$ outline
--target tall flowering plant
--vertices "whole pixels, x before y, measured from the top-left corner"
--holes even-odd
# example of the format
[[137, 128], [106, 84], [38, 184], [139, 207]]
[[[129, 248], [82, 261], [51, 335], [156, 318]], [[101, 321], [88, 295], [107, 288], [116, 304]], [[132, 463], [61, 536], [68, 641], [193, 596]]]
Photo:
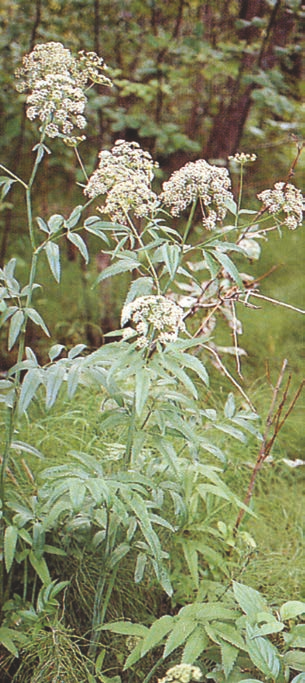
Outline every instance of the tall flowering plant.
[[[220, 468], [204, 460], [208, 457], [224, 462], [226, 455], [206, 433], [217, 428], [242, 441], [246, 432], [257, 433], [252, 426], [257, 414], [241, 384], [241, 354], [238, 339], [242, 329], [237, 316], [237, 306], [255, 307], [256, 298], [263, 299], [253, 278], [244, 273], [245, 262], [259, 259], [261, 242], [274, 230], [295, 229], [302, 224], [304, 201], [301, 191], [287, 180], [259, 194], [257, 210], [242, 207], [242, 183], [246, 165], [255, 161], [255, 155], [237, 153], [229, 162], [240, 167], [240, 191], [236, 200], [233, 195], [229, 170], [200, 159], [174, 172], [158, 193], [156, 185], [157, 162], [135, 142], [117, 140], [111, 149], [100, 151], [98, 166], [88, 178], [85, 172], [82, 202], [66, 217], [61, 214], [33, 218], [33, 195], [38, 167], [44, 160], [47, 139], [58, 138], [73, 148], [84, 171], [78, 148], [85, 136], [75, 134], [86, 127], [87, 90], [94, 83], [110, 86], [102, 59], [92, 52], [73, 55], [58, 42], [37, 45], [17, 72], [18, 90], [25, 93], [27, 118], [39, 121], [40, 139], [34, 148], [35, 162], [28, 182], [1, 165], [3, 197], [16, 182], [24, 189], [29, 237], [32, 253], [27, 283], [17, 281], [18, 263], [14, 257], [0, 272], [1, 325], [8, 328], [8, 349], [17, 349], [17, 361], [0, 383], [1, 399], [6, 411], [6, 428], [0, 472], [1, 530], [4, 554], [1, 582], [2, 599], [7, 597], [15, 559], [25, 563], [23, 597], [27, 595], [28, 562], [48, 591], [43, 598], [56, 595], [45, 556], [50, 546], [44, 541], [53, 528], [74, 529], [76, 543], [85, 543], [77, 534], [78, 525], [74, 520], [86, 514], [94, 550], [100, 558], [101, 570], [96, 587], [88, 654], [91, 662], [96, 660], [101, 633], [119, 565], [128, 553], [134, 560], [135, 582], [140, 582], [148, 569], [168, 595], [173, 595], [169, 558], [155, 527], [165, 528], [180, 542], [195, 588], [199, 586], [198, 566], [193, 559], [202, 547], [179, 532], [199, 507], [207, 504], [207, 495], [218, 496], [243, 510], [245, 506], [223, 483]], [[81, 233], [97, 235], [112, 261], [98, 276], [97, 284], [121, 274], [130, 274], [122, 308], [120, 328], [112, 333], [121, 340], [108, 342], [92, 353], [82, 343], [68, 350], [56, 342], [49, 348], [49, 362], [40, 366], [33, 349], [26, 347], [25, 336], [29, 320], [49, 335], [48, 325], [34, 306], [38, 260], [45, 257], [55, 281], [60, 282], [61, 270], [60, 244], [67, 238], [89, 262], [88, 246]], [[106, 433], [117, 432], [112, 455], [120, 465], [109, 471], [101, 458], [73, 451], [69, 456], [79, 463], [74, 472], [70, 464], [43, 472], [34, 512], [23, 513], [7, 478], [13, 450], [38, 455], [34, 446], [15, 439], [17, 423], [30, 409], [33, 398], [44, 396], [46, 410], [51, 408], [64, 387], [71, 399], [79, 386], [91, 384], [100, 387], [103, 400], [99, 426]], [[203, 410], [199, 399], [210, 382], [207, 367], [210, 357], [242, 396], [243, 409], [236, 412], [233, 394], [229, 396], [221, 419], [214, 410]], [[219, 316], [228, 323], [234, 341], [230, 348], [218, 347], [212, 335]], [[236, 355], [236, 375], [231, 374], [221, 358], [226, 349]], [[3, 630], [3, 643], [13, 654], [17, 653], [11, 634]], [[189, 481], [200, 503], [188, 509]], [[177, 517], [176, 528], [166, 515], [164, 502]]]

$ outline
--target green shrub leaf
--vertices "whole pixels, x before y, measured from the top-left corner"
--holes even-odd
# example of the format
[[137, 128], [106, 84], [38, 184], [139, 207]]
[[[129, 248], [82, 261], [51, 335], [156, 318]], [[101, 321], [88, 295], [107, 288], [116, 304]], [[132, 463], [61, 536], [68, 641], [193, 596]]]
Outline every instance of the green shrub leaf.
[[56, 281], [59, 283], [60, 281], [61, 268], [60, 267], [60, 250], [58, 245], [54, 242], [48, 241], [44, 248], [46, 254], [50, 269]]
[[292, 600], [294, 601], [288, 601], [282, 605], [279, 611], [281, 619], [284, 621], [295, 618], [300, 615], [305, 613], [305, 602], [298, 601]]
[[15, 555], [16, 548], [18, 537], [18, 529], [14, 526], [7, 526], [5, 530], [4, 537], [4, 556], [6, 571], [9, 572], [13, 563]]

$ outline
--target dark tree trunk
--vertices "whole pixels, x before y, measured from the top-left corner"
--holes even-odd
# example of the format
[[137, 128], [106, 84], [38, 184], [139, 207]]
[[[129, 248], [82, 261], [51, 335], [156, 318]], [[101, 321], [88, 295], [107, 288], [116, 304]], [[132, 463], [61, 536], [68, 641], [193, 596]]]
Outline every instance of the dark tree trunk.
[[[229, 102], [222, 98], [219, 111], [214, 119], [212, 129], [203, 151], [203, 157], [210, 159], [224, 159], [238, 151], [239, 145], [247, 118], [252, 104], [251, 95], [256, 86], [254, 81], [245, 85], [243, 75], [253, 74], [262, 66], [264, 56], [268, 53], [273, 52], [271, 42], [272, 36], [276, 31], [279, 11], [283, 4], [282, 0], [277, 0], [270, 14], [267, 29], [261, 33], [261, 42], [258, 49], [246, 49], [241, 62], [238, 76], [234, 82], [227, 81], [226, 92], [231, 92]], [[254, 18], [263, 16], [265, 12], [265, 4], [260, 0], [242, 0], [239, 18], [250, 23]], [[250, 48], [253, 42], [258, 40], [260, 36], [260, 29], [252, 25], [243, 27], [238, 31], [239, 39], [245, 41], [245, 47]]]

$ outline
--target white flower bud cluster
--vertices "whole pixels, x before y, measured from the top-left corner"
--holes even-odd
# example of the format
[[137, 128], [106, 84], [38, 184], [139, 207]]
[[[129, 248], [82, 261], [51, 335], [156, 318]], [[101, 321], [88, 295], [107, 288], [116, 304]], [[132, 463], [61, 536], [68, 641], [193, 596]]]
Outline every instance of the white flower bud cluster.
[[274, 185], [274, 189], [267, 189], [256, 196], [263, 204], [270, 214], [277, 214], [283, 212], [285, 216], [284, 223], [288, 228], [293, 230], [302, 224], [303, 218], [303, 213], [305, 209], [305, 200], [300, 190], [293, 185], [282, 182], [279, 182]]
[[31, 120], [38, 118], [45, 126], [45, 133], [52, 138], [60, 136], [69, 137], [75, 127], [82, 129], [86, 126], [86, 119], [83, 115], [87, 99], [84, 92], [89, 81], [111, 85], [110, 80], [100, 73], [101, 69], [105, 68], [103, 60], [94, 53], [87, 53], [81, 52], [76, 59], [61, 43], [51, 42], [36, 45], [32, 52], [24, 57], [22, 67], [16, 70], [17, 90], [21, 92], [28, 92], [26, 101], [27, 105], [27, 117]]
[[148, 152], [142, 150], [138, 143], [118, 140], [110, 151], [106, 150], [101, 151], [99, 155], [100, 162], [96, 171], [92, 174], [84, 191], [91, 199], [100, 195], [106, 195], [104, 203], [100, 207], [100, 211], [107, 214], [114, 220], [124, 224], [127, 224], [127, 215], [131, 212], [138, 217], [153, 215], [159, 204], [158, 197], [151, 189], [151, 183], [154, 177], [154, 170], [157, 166]]
[[236, 163], [241, 165], [245, 165], [247, 163], [256, 161], [257, 157], [257, 155], [255, 154], [251, 154], [242, 152], [242, 153], [237, 152], [235, 155], [231, 156], [228, 157], [228, 160]]
[[182, 664], [171, 667], [166, 673], [165, 678], [159, 679], [158, 683], [170, 683], [174, 682], [181, 683], [190, 683], [191, 680], [198, 682], [202, 679], [202, 673], [199, 667], [186, 664]]
[[185, 325], [183, 319], [183, 309], [177, 304], [164, 296], [158, 295], [149, 295], [147, 296], [139, 297], [133, 301], [126, 304], [123, 308], [121, 316], [121, 326], [128, 324], [133, 324], [134, 328], [129, 327], [124, 330], [124, 339], [129, 338], [135, 330], [138, 336], [137, 343], [139, 348], [149, 347], [152, 342], [158, 341], [165, 344], [176, 340], [180, 332], [185, 330]]
[[206, 228], [210, 230], [216, 228], [216, 221], [222, 221], [225, 217], [227, 212], [226, 203], [227, 200], [232, 200], [233, 196], [230, 190], [231, 184], [228, 169], [208, 164], [205, 160], [201, 159], [195, 162], [189, 162], [179, 170], [174, 172], [168, 181], [163, 183], [163, 191], [161, 195], [161, 199], [165, 206], [170, 207], [170, 211], [173, 216], [177, 216], [198, 198], [200, 199], [201, 206], [204, 212], [203, 223]]

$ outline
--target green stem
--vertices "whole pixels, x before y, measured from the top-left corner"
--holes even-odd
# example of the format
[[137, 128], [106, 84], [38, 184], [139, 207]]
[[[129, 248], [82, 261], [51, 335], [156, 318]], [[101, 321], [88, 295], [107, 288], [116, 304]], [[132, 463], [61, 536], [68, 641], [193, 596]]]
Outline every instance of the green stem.
[[241, 163], [240, 174], [239, 192], [238, 194], [237, 209], [235, 219], [235, 226], [237, 229], [238, 225], [238, 222], [239, 214], [241, 207], [243, 188], [243, 179], [244, 171], [243, 166]]
[[153, 277], [158, 295], [161, 293], [160, 288], [158, 276], [155, 269], [150, 257], [149, 253], [145, 250], [145, 244], [144, 244], [140, 234], [138, 232], [132, 222], [129, 216], [130, 215], [127, 215], [128, 221], [132, 231], [137, 241], [140, 246], [144, 251], [149, 267], [151, 273]]
[[191, 228], [197, 204], [197, 200], [196, 198], [193, 202], [189, 216], [187, 223], [182, 241], [182, 245], [185, 245]]
[[28, 187], [25, 182], [21, 179], [15, 174], [4, 166], [5, 165], [0, 164], [0, 168], [4, 170], [7, 173], [14, 179], [18, 182], [22, 184], [25, 189]]
[[129, 464], [131, 462], [132, 454], [132, 449], [134, 437], [135, 423], [136, 416], [135, 405], [135, 393], [134, 395], [133, 402], [131, 411], [130, 420], [127, 437], [126, 444], [126, 460]]
[[164, 661], [164, 657], [162, 655], [156, 662], [147, 675], [144, 679], [142, 683], [149, 683], [150, 679], [151, 679], [155, 672]]

